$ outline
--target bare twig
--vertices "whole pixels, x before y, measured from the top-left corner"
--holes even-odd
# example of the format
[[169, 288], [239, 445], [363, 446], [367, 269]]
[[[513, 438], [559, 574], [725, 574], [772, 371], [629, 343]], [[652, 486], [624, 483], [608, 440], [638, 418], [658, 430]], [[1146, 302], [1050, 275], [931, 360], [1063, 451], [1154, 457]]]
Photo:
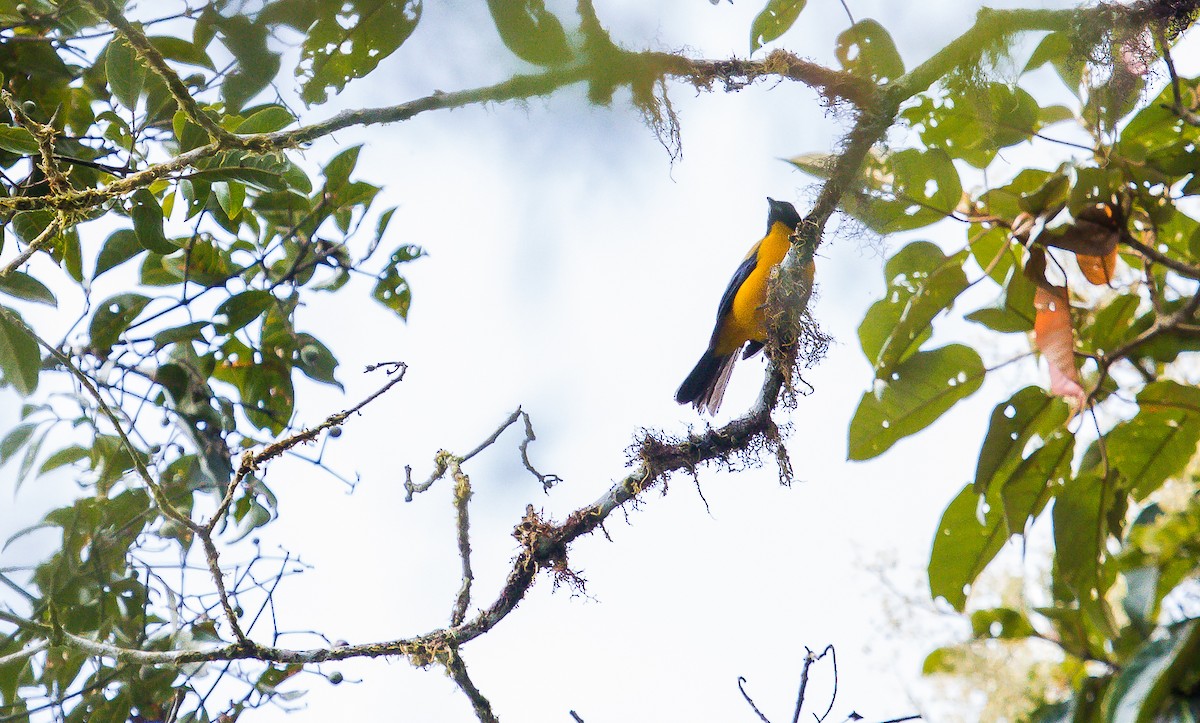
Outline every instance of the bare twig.
[[35, 644], [5, 656], [0, 656], [0, 667], [29, 658], [43, 651], [49, 647], [49, 641], [43, 640]]
[[456, 512], [456, 540], [461, 563], [461, 573], [462, 581], [453, 606], [451, 616], [451, 626], [457, 626], [463, 622], [469, 604], [473, 574], [470, 557], [471, 553], [469, 529], [468, 503], [472, 493], [469, 477], [462, 471], [460, 461], [452, 459], [450, 463], [450, 470], [455, 482], [453, 501]]
[[828, 645], [819, 655], [806, 647], [805, 652], [804, 661], [801, 673], [799, 689], [792, 719], [792, 723], [798, 723], [801, 711], [805, 698], [810, 668], [813, 663], [820, 660], [833, 649], [832, 645]]
[[498, 719], [493, 712], [490, 703], [475, 685], [468, 675], [467, 669], [459, 653], [457, 647], [451, 646], [446, 653], [445, 666], [454, 681], [469, 699], [480, 722], [485, 723], [498, 723]]
[[744, 684], [748, 681], [743, 677], [739, 676], [737, 682], [739, 690], [752, 709], [763, 723], [770, 723], [770, 720], [760, 711], [751, 697], [745, 689]]
[[228, 511], [237, 489], [246, 478], [264, 463], [303, 443], [316, 439], [322, 432], [335, 427], [339, 427], [351, 416], [357, 413], [402, 381], [407, 370], [407, 365], [403, 362], [387, 362], [368, 366], [365, 370], [367, 372], [386, 367], [391, 378], [383, 386], [354, 406], [342, 411], [331, 415], [319, 425], [302, 431], [268, 445], [256, 454], [247, 453], [243, 455], [240, 465], [234, 476], [226, 486], [225, 494], [216, 512], [204, 527], [210, 534]]
[[65, 226], [63, 212], [58, 212], [46, 227], [34, 240], [30, 242], [24, 250], [0, 270], [0, 279], [5, 278], [18, 269], [38, 251], [50, 245], [56, 236]]
[[413, 483], [411, 466], [405, 465], [406, 476], [404, 487], [406, 491], [406, 501], [411, 502], [415, 494], [423, 493], [446, 474], [452, 463], [463, 464], [496, 442], [503, 433], [519, 419], [524, 419], [525, 437], [519, 446], [522, 462], [526, 469], [542, 483], [545, 491], [562, 480], [556, 475], [541, 473], [534, 468], [529, 460], [527, 450], [529, 443], [536, 440], [529, 415], [519, 407], [508, 416], [486, 439], [465, 455], [458, 457], [445, 450], [439, 451], [435, 457], [434, 469], [423, 483]]

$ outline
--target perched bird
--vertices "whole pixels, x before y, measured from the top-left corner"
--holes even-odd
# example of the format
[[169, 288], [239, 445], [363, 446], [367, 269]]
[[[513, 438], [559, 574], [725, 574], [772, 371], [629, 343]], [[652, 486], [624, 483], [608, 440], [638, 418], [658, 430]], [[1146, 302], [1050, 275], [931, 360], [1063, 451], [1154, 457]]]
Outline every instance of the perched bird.
[[[768, 328], [765, 309], [768, 282], [772, 269], [781, 263], [790, 247], [792, 234], [802, 219], [792, 204], [768, 198], [769, 211], [766, 235], [753, 246], [733, 276], [720, 301], [715, 326], [707, 349], [678, 390], [675, 399], [680, 404], [692, 403], [698, 411], [716, 414], [740, 351], [745, 347], [742, 358], [748, 358], [761, 350], [767, 340]], [[809, 290], [812, 286], [814, 266], [810, 259], [804, 272]]]

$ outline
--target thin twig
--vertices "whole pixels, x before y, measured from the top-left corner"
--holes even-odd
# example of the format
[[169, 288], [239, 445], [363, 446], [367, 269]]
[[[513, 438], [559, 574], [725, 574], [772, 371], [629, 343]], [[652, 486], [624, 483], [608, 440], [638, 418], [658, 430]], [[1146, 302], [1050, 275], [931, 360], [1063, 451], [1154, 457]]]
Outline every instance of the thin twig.
[[55, 235], [64, 227], [64, 220], [62, 212], [54, 214], [55, 216], [41, 233], [32, 241], [28, 244], [26, 248], [0, 270], [0, 279], [5, 278], [18, 269], [38, 251], [50, 245], [54, 239]]
[[475, 685], [468, 675], [467, 669], [456, 647], [452, 646], [447, 651], [445, 665], [447, 670], [454, 681], [469, 699], [480, 722], [485, 723], [498, 723], [498, 719], [493, 712], [490, 703]]
[[832, 650], [832, 646], [827, 646], [824, 651], [818, 655], [806, 647], [806, 652], [800, 678], [800, 684], [793, 716], [792, 723], [798, 723], [801, 711], [805, 698], [810, 668], [813, 663], [825, 657], [828, 652]]
[[451, 626], [460, 625], [465, 618], [470, 596], [473, 577], [469, 531], [468, 503], [472, 493], [469, 477], [461, 470], [461, 461], [451, 460], [450, 471], [455, 481], [453, 501], [456, 512], [456, 539], [461, 565], [461, 586], [456, 596], [451, 615]]
[[266, 462], [303, 443], [313, 440], [322, 432], [328, 429], [341, 426], [349, 417], [358, 412], [403, 380], [407, 367], [403, 362], [390, 362], [368, 366], [366, 372], [387, 366], [390, 377], [387, 383], [353, 407], [331, 415], [319, 425], [302, 431], [268, 445], [256, 454], [247, 453], [243, 455], [240, 465], [234, 476], [226, 486], [225, 494], [217, 510], [204, 528], [211, 533], [224, 517], [233, 501], [236, 491], [245, 478]]
[[770, 720], [760, 711], [751, 697], [745, 689], [744, 684], [748, 681], [743, 677], [739, 675], [737, 682], [739, 690], [752, 709], [763, 723], [770, 723]]
[[833, 689], [830, 697], [830, 701], [826, 711], [820, 716], [813, 715], [818, 723], [822, 723], [832, 710], [836, 700], [838, 689], [838, 670], [837, 665], [836, 650], [832, 645], [828, 645], [822, 655], [826, 653], [831, 654], [833, 673]]

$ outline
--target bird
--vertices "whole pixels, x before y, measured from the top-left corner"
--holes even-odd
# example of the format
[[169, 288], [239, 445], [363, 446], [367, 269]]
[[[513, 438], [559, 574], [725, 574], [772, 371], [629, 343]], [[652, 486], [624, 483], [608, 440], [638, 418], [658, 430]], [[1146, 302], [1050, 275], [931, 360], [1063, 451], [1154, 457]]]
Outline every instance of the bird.
[[[758, 353], [767, 341], [768, 327], [765, 309], [768, 283], [772, 270], [781, 263], [791, 246], [791, 239], [802, 219], [791, 203], [768, 198], [769, 211], [766, 235], [754, 244], [734, 274], [720, 300], [715, 326], [706, 350], [678, 389], [675, 398], [679, 404], [692, 404], [698, 412], [717, 413], [739, 352], [743, 360]], [[811, 292], [815, 268], [810, 255], [803, 272], [807, 288], [801, 301], [805, 305]]]

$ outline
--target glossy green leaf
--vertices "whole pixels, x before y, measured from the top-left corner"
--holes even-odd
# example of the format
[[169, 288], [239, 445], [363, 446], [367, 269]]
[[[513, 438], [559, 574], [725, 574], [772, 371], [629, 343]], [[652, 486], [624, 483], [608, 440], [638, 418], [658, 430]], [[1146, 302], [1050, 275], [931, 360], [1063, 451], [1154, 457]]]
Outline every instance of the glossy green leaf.
[[1026, 616], [1021, 611], [1010, 608], [1001, 607], [997, 608], [978, 610], [971, 613], [970, 618], [972, 629], [972, 636], [977, 639], [1021, 639], [1035, 635], [1036, 631]]
[[904, 74], [904, 64], [890, 35], [884, 27], [875, 20], [866, 19], [856, 23], [837, 37], [835, 54], [843, 68], [847, 71], [879, 83], [894, 81]]
[[179, 248], [166, 239], [163, 227], [164, 219], [162, 208], [152, 192], [147, 189], [143, 188], [134, 192], [131, 198], [132, 205], [130, 214], [134, 225], [134, 231], [136, 238], [143, 248], [157, 254], [170, 254]]
[[766, 5], [755, 18], [751, 25], [750, 38], [750, 53], [752, 54], [764, 45], [780, 37], [791, 28], [806, 5], [808, 0], [768, 0]]
[[0, 370], [3, 374], [4, 381], [12, 386], [19, 393], [24, 396], [30, 395], [37, 389], [39, 372], [41, 365], [41, 357], [38, 343], [30, 333], [17, 312], [6, 307], [0, 306]]
[[1146, 723], [1164, 719], [1158, 717], [1179, 684], [1200, 669], [1200, 619], [1191, 619], [1186, 622], [1173, 626], [1166, 637], [1147, 642], [1117, 675], [1103, 703], [1104, 723]]
[[[906, 149], [886, 155], [871, 154], [864, 165], [858, 188], [844, 196], [841, 209], [880, 235], [927, 226], [951, 215], [961, 201], [962, 187], [959, 175], [950, 157], [941, 149], [920, 150]], [[829, 156], [807, 155], [788, 159], [789, 163], [804, 171], [820, 178], [827, 178], [831, 167]]]
[[212, 60], [202, 48], [198, 48], [194, 43], [179, 37], [167, 36], [153, 36], [148, 38], [150, 42], [166, 59], [187, 64], [206, 68], [210, 70], [216, 70]]
[[562, 64], [570, 59], [571, 53], [565, 32], [559, 19], [547, 10], [543, 0], [488, 0], [488, 7], [500, 38], [508, 49], [521, 59], [537, 65], [548, 66]]
[[263, 314], [275, 304], [275, 297], [268, 291], [257, 289], [251, 289], [232, 296], [220, 304], [216, 310], [215, 320], [218, 333], [225, 334], [230, 334], [243, 328]]
[[18, 454], [29, 442], [37, 428], [37, 423], [23, 423], [11, 429], [0, 441], [0, 465], [4, 465]]
[[246, 199], [246, 188], [242, 183], [235, 181], [217, 181], [212, 184], [212, 191], [220, 206], [229, 218], [237, 219], [243, 211]]
[[888, 260], [884, 274], [888, 284], [883, 299], [871, 306], [859, 328], [859, 337], [864, 352], [872, 363], [877, 377], [885, 379], [892, 369], [909, 357], [930, 336], [930, 325], [936, 316], [951, 306], [956, 298], [967, 286], [967, 279], [962, 267], [967, 257], [964, 252], [949, 258], [934, 244], [924, 241], [916, 241], [907, 245]]
[[37, 141], [30, 132], [23, 128], [0, 124], [0, 149], [8, 151], [23, 156], [30, 156], [38, 154], [40, 149]]
[[1019, 267], [1013, 266], [1010, 270], [1004, 293], [999, 306], [980, 309], [965, 315], [966, 319], [979, 323], [997, 332], [1006, 333], [1028, 332], [1033, 330], [1035, 321], [1034, 296], [1037, 288], [1025, 275]]
[[135, 293], [122, 293], [111, 297], [98, 304], [89, 327], [92, 348], [103, 355], [109, 351], [126, 329], [152, 299], [143, 295]]
[[1131, 327], [1136, 312], [1141, 301], [1137, 294], [1120, 294], [1093, 313], [1088, 320], [1078, 331], [1082, 347], [1095, 353], [1104, 354], [1117, 348], [1124, 342], [1132, 339], [1135, 333]]
[[850, 424], [849, 439], [849, 459], [864, 460], [880, 455], [901, 439], [923, 429], [935, 421], [956, 403], [978, 389], [986, 372], [978, 354], [971, 348], [961, 345], [951, 345], [929, 351], [918, 351], [897, 367], [887, 380], [876, 380], [875, 391], [864, 394]]
[[251, 134], [270, 133], [281, 130], [292, 124], [296, 120], [292, 113], [282, 106], [276, 105], [269, 105], [256, 111], [238, 125], [234, 130], [237, 134]]
[[43, 462], [40, 468], [40, 473], [44, 474], [59, 468], [85, 459], [90, 455], [86, 448], [77, 445], [73, 445], [57, 451], [48, 456]]
[[378, 277], [371, 296], [406, 321], [411, 302], [411, 292], [407, 280], [400, 274], [399, 266], [423, 255], [423, 250], [419, 247], [407, 243], [398, 248], [390, 257], [388, 264]]
[[1063, 428], [1055, 431], [1041, 446], [1024, 458], [1003, 478], [994, 479], [993, 485], [998, 484], [1009, 531], [1014, 534], [1023, 533], [1030, 521], [1036, 518], [1070, 476], [1074, 449], [1075, 437]]
[[[329, 92], [338, 93], [353, 79], [362, 77], [374, 70], [379, 63], [398, 49], [417, 27], [422, 11], [421, 0], [338, 0], [317, 3], [316, 19], [309, 28], [301, 47], [302, 62], [297, 74], [301, 76], [301, 96], [307, 104], [326, 102]], [[539, 35], [538, 42], [549, 42], [552, 38]]]
[[1032, 438], [1047, 439], [1051, 433], [1064, 425], [1070, 415], [1070, 409], [1062, 399], [1048, 395], [1040, 387], [1028, 386], [1015, 393], [1008, 400], [997, 405], [992, 412], [988, 431], [985, 437], [978, 459], [974, 485], [975, 491], [982, 494], [991, 489], [994, 483], [1005, 480], [1023, 459], [1024, 451]]
[[344, 389], [343, 385], [334, 377], [338, 364], [337, 360], [329, 349], [321, 342], [310, 334], [302, 333], [297, 335], [296, 341], [297, 349], [296, 368], [312, 379]]
[[127, 108], [134, 109], [141, 94], [147, 71], [146, 67], [126, 40], [117, 34], [107, 46], [105, 65], [109, 87], [114, 97]]
[[1118, 490], [1118, 480], [1114, 474], [1107, 477], [1094, 473], [1082, 473], [1066, 483], [1057, 493], [1053, 510], [1055, 552], [1054, 583], [1056, 587], [1069, 592], [1071, 598], [1083, 605], [1093, 604], [1104, 596], [1107, 586], [1101, 569], [1107, 557], [1107, 539], [1115, 531], [1109, 520], [1110, 515], [1124, 499], [1124, 492]]
[[215, 11], [202, 16], [201, 22], [210, 21], [222, 43], [233, 55], [237, 65], [226, 77], [220, 88], [221, 96], [229, 113], [239, 112], [247, 102], [259, 94], [276, 76], [280, 68], [279, 54], [267, 47], [268, 27], [263, 23], [252, 22], [244, 13], [224, 15]]
[[0, 292], [14, 297], [55, 307], [57, 306], [57, 301], [52, 291], [37, 279], [22, 271], [13, 271], [6, 277], [0, 277]]
[[1138, 394], [1139, 413], [1131, 419], [1116, 426], [1106, 435], [1109, 463], [1125, 477], [1135, 499], [1141, 500], [1157, 489], [1169, 478], [1182, 472], [1195, 454], [1200, 440], [1200, 389], [1167, 380], [1150, 383]]
[[162, 265], [166, 272], [179, 280], [211, 287], [224, 285], [234, 274], [235, 270], [227, 252], [206, 240], [197, 240], [185, 251], [163, 258]]
[[93, 279], [127, 261], [146, 249], [139, 240], [135, 231], [131, 229], [121, 229], [112, 233], [105, 242], [97, 258]]
[[928, 571], [931, 597], [943, 597], [955, 610], [964, 610], [970, 586], [1002, 548], [1009, 535], [1001, 511], [992, 503], [982, 504], [980, 497], [969, 483], [950, 504], [944, 512], [933, 542]]
[[1055, 32], [1047, 34], [1034, 51], [1022, 72], [1030, 72], [1046, 64], [1051, 63], [1059, 77], [1072, 93], [1078, 92], [1086, 62], [1086, 56], [1078, 51], [1069, 34], [1065, 32]]

